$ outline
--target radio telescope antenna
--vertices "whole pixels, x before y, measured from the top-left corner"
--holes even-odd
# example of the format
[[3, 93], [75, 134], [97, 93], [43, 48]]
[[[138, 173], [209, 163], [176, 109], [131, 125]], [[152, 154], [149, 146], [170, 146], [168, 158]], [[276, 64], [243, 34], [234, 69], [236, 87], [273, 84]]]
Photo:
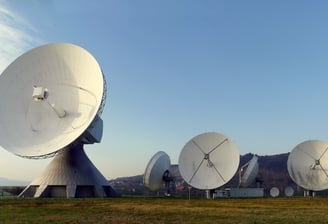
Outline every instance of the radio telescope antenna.
[[170, 168], [171, 164], [169, 156], [164, 152], [163, 151], [159, 151], [151, 158], [146, 168], [143, 179], [144, 185], [146, 187], [152, 191], [155, 191], [160, 189], [163, 185], [163, 183], [165, 183], [166, 193], [166, 195], [170, 196], [170, 184], [173, 180], [173, 178], [170, 172]]
[[277, 187], [273, 187], [270, 189], [270, 193], [271, 197], [278, 197], [280, 193], [279, 189]]
[[289, 187], [286, 187], [284, 191], [285, 195], [285, 196], [290, 197], [292, 197], [294, 194], [294, 189], [292, 187], [288, 186]]
[[[252, 159], [240, 168], [239, 175], [239, 187], [248, 187], [255, 179], [257, 175], [259, 170], [258, 158], [255, 154]], [[245, 171], [244, 172], [245, 167], [247, 167]]]
[[221, 186], [228, 182], [235, 174], [238, 168], [240, 156], [236, 144], [229, 138], [221, 134], [213, 132], [208, 132], [196, 136], [186, 143], [181, 152], [179, 158], [179, 169], [182, 177], [188, 184], [198, 189], [207, 190], [212, 190]]
[[328, 143], [322, 141], [316, 140], [310, 140], [301, 143], [294, 148], [291, 152], [288, 158], [287, 165], [288, 171], [291, 178], [296, 184], [307, 190], [314, 191], [319, 191], [323, 190], [328, 189]]
[[19, 156], [32, 159], [39, 159], [56, 156], [43, 174], [32, 182], [20, 195], [27, 197], [106, 197], [115, 193], [105, 178], [92, 163], [84, 152], [83, 145], [96, 143], [100, 142], [102, 137], [103, 123], [100, 116], [105, 104], [106, 92], [106, 83], [101, 69], [95, 58], [87, 51], [76, 45], [65, 43], [52, 43], [32, 49], [19, 57], [5, 69], [0, 78], [0, 101], [3, 106], [0, 112], [0, 145], [5, 149]]

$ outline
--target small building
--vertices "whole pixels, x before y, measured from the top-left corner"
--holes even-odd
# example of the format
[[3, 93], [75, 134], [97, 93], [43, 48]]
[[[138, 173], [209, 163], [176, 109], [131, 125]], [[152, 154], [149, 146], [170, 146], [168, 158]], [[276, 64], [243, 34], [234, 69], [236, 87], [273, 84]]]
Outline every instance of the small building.
[[256, 198], [260, 197], [264, 197], [264, 188], [226, 188], [228, 189], [220, 190], [216, 190], [214, 194], [214, 198], [223, 198], [221, 197], [230, 198], [249, 198], [256, 197]]

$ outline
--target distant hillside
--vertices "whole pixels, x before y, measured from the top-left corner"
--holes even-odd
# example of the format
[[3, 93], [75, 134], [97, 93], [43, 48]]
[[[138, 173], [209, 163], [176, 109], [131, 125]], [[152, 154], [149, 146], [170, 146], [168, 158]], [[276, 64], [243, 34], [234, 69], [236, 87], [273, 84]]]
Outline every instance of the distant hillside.
[[[268, 190], [272, 187], [277, 187], [282, 190], [288, 186], [296, 187], [289, 175], [287, 169], [288, 152], [284, 154], [265, 156], [258, 156], [259, 160], [259, 173], [257, 177], [257, 183], [254, 182], [250, 187], [261, 186]], [[125, 195], [157, 195], [155, 194], [163, 195], [165, 189], [161, 189], [157, 192], [152, 192], [146, 189], [143, 184], [143, 174], [135, 176], [117, 178], [109, 181], [110, 185], [115, 189], [118, 194]], [[172, 165], [170, 170], [175, 180], [175, 184], [171, 186], [171, 192], [176, 195], [187, 196], [189, 192], [188, 185], [184, 181], [179, 172], [178, 165]], [[30, 183], [23, 181], [12, 180], [4, 178], [0, 178], [0, 186], [25, 186]], [[237, 187], [239, 180], [237, 172], [233, 178], [225, 185], [220, 188]], [[253, 154], [247, 154], [240, 157], [240, 163], [239, 167], [243, 166], [246, 163], [252, 158]], [[205, 192], [192, 189], [192, 194], [195, 196], [200, 196]]]
[[[259, 172], [257, 177], [257, 184], [259, 184], [263, 187], [267, 188], [276, 187], [283, 189], [287, 186], [295, 186], [294, 182], [290, 178], [287, 168], [288, 153], [276, 155], [266, 156], [258, 156], [259, 168]], [[239, 168], [248, 162], [254, 156], [250, 153], [242, 156], [241, 155]], [[231, 181], [226, 184], [225, 187], [237, 187], [239, 179], [238, 176], [238, 171], [234, 177], [233, 177]], [[255, 187], [256, 183], [253, 183], [251, 186]]]
[[[276, 155], [268, 156], [258, 156], [259, 160], [259, 173], [257, 177], [257, 183], [254, 182], [251, 186], [254, 187], [257, 185], [266, 188], [264, 189], [269, 189], [272, 187], [277, 187], [282, 190], [288, 186], [296, 186], [290, 177], [288, 173], [287, 166], [288, 153]], [[124, 177], [115, 179], [110, 181], [111, 186], [120, 194], [133, 195], [150, 195], [159, 194], [163, 193], [164, 188], [157, 192], [151, 192], [143, 187], [143, 174], [140, 175], [131, 177]], [[174, 194], [183, 195], [187, 194], [188, 186], [184, 181], [181, 176], [179, 172], [178, 165], [171, 165], [171, 172], [175, 178], [175, 185], [171, 187]], [[233, 178], [225, 185], [221, 188], [233, 187], [237, 187], [239, 180], [237, 172]], [[239, 168], [245, 164], [252, 158], [253, 154], [248, 154], [241, 156]], [[198, 194], [198, 192], [194, 190], [194, 194]]]

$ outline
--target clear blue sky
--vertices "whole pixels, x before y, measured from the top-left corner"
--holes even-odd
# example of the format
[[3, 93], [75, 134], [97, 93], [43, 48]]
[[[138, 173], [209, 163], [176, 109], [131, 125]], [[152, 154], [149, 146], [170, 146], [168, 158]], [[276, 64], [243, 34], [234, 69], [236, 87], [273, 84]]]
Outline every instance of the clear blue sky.
[[[328, 84], [328, 1], [283, 0], [273, 1], [168, 0], [100, 0], [96, 1], [78, 0], [58, 0], [54, 1], [34, 0], [0, 0], [0, 73], [13, 60], [22, 53], [39, 45], [54, 42], [70, 42], [81, 46], [91, 52], [101, 65], [108, 82], [108, 95], [106, 107], [102, 116], [105, 127], [102, 143], [86, 147], [87, 154], [103, 174], [108, 178], [141, 174], [153, 154], [160, 150], [167, 151], [173, 163], [177, 163], [180, 151], [189, 139], [202, 132], [213, 131], [225, 134], [236, 142], [241, 155], [249, 152], [261, 155], [269, 155], [289, 152], [300, 142], [310, 139], [328, 140]], [[37, 161], [20, 158], [4, 150], [0, 150], [0, 176], [16, 179], [31, 180], [43, 170], [50, 160]]]

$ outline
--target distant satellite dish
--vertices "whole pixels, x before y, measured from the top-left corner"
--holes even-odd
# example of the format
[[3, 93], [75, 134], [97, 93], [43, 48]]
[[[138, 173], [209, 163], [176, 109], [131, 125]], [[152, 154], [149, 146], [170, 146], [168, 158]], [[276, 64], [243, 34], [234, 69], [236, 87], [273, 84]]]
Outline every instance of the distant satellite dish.
[[206, 190], [214, 189], [223, 185], [229, 181], [235, 174], [238, 168], [240, 156], [236, 145], [232, 140], [221, 134], [212, 132], [201, 134], [191, 139], [183, 148], [179, 157], [179, 169], [182, 177], [188, 184], [196, 188]]
[[271, 197], [278, 197], [280, 193], [279, 189], [277, 187], [273, 187], [270, 189], [270, 193]]
[[[0, 143], [3, 148], [19, 156], [34, 159], [50, 157], [59, 154], [58, 158], [53, 161], [45, 173], [27, 188], [22, 196], [51, 197], [61, 191], [60, 197], [83, 197], [79, 192], [81, 188], [85, 196], [95, 195], [102, 197], [108, 195], [109, 187], [107, 181], [88, 159], [83, 149], [83, 145], [101, 142], [103, 123], [100, 117], [105, 103], [106, 93], [106, 84], [101, 68], [93, 56], [81, 47], [72, 44], [62, 43], [53, 43], [34, 48], [19, 57], [5, 69], [0, 78], [0, 102], [3, 106], [0, 112]], [[87, 190], [85, 186], [92, 186]], [[54, 186], [60, 186], [59, 190]], [[92, 193], [87, 195], [87, 191]]]
[[285, 188], [284, 192], [287, 197], [292, 197], [294, 194], [294, 189], [291, 187], [289, 186]]
[[[248, 187], [255, 179], [257, 175], [259, 170], [258, 158], [255, 154], [252, 159], [244, 165], [241, 168], [239, 173], [240, 175], [240, 181], [239, 186], [242, 187]], [[246, 166], [247, 167], [244, 173], [243, 172]]]
[[288, 158], [287, 165], [288, 171], [291, 178], [296, 184], [308, 190], [317, 191], [328, 189], [328, 152], [328, 143], [322, 141], [316, 140], [310, 140], [301, 143], [294, 148], [290, 154]]
[[159, 190], [163, 185], [164, 182], [168, 188], [169, 186], [169, 182], [173, 181], [172, 180], [172, 177], [169, 170], [171, 165], [170, 159], [168, 155], [164, 152], [163, 151], [159, 151], [151, 158], [147, 166], [145, 171], [143, 181], [144, 179], [144, 186], [153, 191]]

